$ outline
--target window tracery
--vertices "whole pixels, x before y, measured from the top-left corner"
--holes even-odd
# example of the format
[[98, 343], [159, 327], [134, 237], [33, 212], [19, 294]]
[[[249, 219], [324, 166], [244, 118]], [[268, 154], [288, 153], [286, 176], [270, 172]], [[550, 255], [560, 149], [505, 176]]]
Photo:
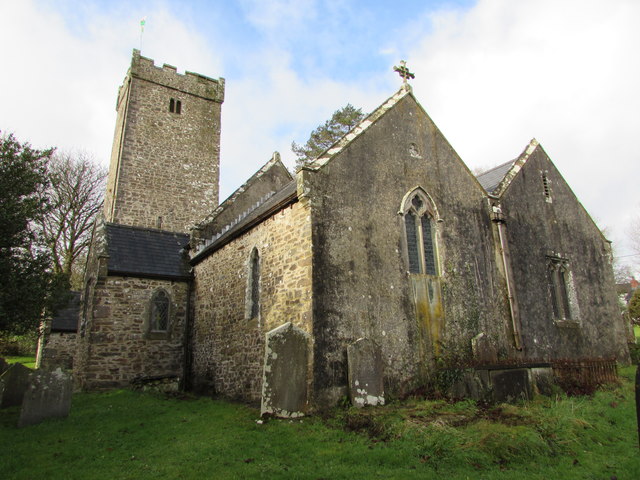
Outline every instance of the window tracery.
[[408, 261], [409, 273], [438, 276], [438, 268], [436, 242], [436, 233], [435, 222], [437, 218], [437, 212], [431, 199], [422, 189], [418, 188], [405, 197], [402, 212], [404, 219], [405, 235]]

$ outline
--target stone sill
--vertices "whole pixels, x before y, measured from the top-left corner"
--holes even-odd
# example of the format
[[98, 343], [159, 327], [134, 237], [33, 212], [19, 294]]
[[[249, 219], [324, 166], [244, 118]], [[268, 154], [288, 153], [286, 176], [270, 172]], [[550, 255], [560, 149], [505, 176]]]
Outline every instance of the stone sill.
[[167, 331], [149, 331], [145, 336], [146, 339], [155, 340], [169, 340], [170, 338], [170, 333]]
[[579, 321], [573, 320], [556, 319], [555, 318], [554, 323], [557, 327], [566, 328], [578, 328], [581, 326], [580, 325]]

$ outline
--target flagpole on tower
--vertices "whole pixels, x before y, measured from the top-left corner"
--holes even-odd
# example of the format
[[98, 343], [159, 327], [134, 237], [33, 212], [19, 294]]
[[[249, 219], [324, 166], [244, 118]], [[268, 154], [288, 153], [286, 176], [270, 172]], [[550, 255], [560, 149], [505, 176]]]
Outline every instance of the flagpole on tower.
[[140, 21], [140, 53], [142, 50], [142, 42], [145, 24], [146, 24], [146, 17], [143, 17]]

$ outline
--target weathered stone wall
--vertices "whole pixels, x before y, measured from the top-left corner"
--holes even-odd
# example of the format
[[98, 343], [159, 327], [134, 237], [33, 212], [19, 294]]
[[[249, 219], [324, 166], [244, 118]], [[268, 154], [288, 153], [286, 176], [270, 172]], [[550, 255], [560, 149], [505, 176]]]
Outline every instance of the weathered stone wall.
[[506, 331], [507, 306], [503, 279], [497, 267], [491, 223], [484, 191], [412, 95], [403, 98], [336, 156], [317, 170], [303, 170], [303, 190], [308, 193], [311, 204], [313, 230], [314, 340], [315, 356], [314, 375], [316, 403], [332, 403], [346, 393], [347, 379], [346, 348], [362, 336], [374, 340], [381, 347], [385, 373], [385, 392], [395, 393], [411, 386], [411, 382], [433, 367], [433, 349], [421, 345], [416, 305], [406, 255], [403, 217], [399, 213], [404, 196], [419, 185], [433, 198], [441, 220], [436, 224], [442, 302], [438, 307], [444, 311], [444, 330], [440, 339], [440, 356], [448, 362], [471, 357], [471, 338], [483, 331], [505, 356], [511, 348]]
[[90, 335], [86, 334], [93, 320], [92, 316], [95, 291], [98, 279], [107, 277], [106, 229], [103, 216], [99, 216], [94, 224], [91, 240], [87, 257], [81, 301], [80, 321], [76, 339], [76, 351], [74, 357], [74, 385], [81, 389], [85, 381], [86, 369], [89, 364], [91, 351], [90, 346]]
[[[108, 221], [122, 224], [183, 232], [187, 232], [194, 223], [204, 217], [218, 202], [220, 123], [220, 111], [224, 96], [224, 79], [214, 80], [188, 71], [185, 75], [177, 74], [175, 68], [165, 64], [162, 68], [154, 66], [152, 60], [140, 56], [135, 49], [131, 67], [119, 92], [117, 108], [118, 113], [105, 201], [105, 214]], [[170, 98], [181, 102], [181, 114], [169, 112]]]
[[[78, 334], [78, 349], [74, 374], [79, 387], [90, 390], [129, 386], [131, 380], [138, 377], [164, 375], [182, 375], [183, 359], [183, 342], [187, 308], [188, 286], [187, 282], [101, 275], [90, 288], [89, 301], [84, 321]], [[167, 334], [149, 333], [150, 301], [154, 292], [162, 287], [170, 296], [169, 328]]]
[[74, 332], [49, 332], [44, 335], [46, 335], [41, 348], [38, 353], [39, 359], [39, 368], [52, 370], [58, 367], [69, 370], [73, 368], [74, 359], [76, 347], [76, 342], [77, 334]]
[[[610, 246], [542, 148], [537, 146], [502, 197], [502, 209], [505, 216], [518, 302], [520, 308], [523, 333], [524, 351], [527, 357], [545, 359], [616, 356], [622, 361], [628, 361], [624, 327], [619, 314], [611, 261]], [[568, 260], [577, 304], [572, 306], [572, 322], [559, 322], [554, 319], [547, 269], [549, 255], [555, 255]], [[546, 174], [549, 201], [545, 195], [542, 173]]]
[[[201, 391], [213, 392], [255, 403], [260, 401], [265, 333], [289, 321], [309, 333], [312, 329], [311, 266], [311, 235], [308, 204], [301, 202], [295, 202], [267, 219], [243, 235], [220, 248], [195, 266], [194, 293], [193, 359], [192, 372], [194, 389]], [[250, 258], [254, 247], [258, 249], [260, 257], [260, 312], [258, 318], [247, 318], [246, 300]]]

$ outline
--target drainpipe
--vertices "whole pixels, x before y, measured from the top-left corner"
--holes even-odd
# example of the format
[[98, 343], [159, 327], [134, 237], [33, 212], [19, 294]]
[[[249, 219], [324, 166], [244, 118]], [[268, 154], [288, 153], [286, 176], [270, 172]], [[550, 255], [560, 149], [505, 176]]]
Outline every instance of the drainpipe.
[[492, 220], [497, 226], [500, 243], [500, 251], [504, 270], [507, 289], [509, 308], [515, 348], [520, 351], [523, 349], [522, 344], [519, 314], [515, 292], [515, 287], [510, 263], [510, 258], [506, 234], [506, 230], [505, 217], [499, 204], [492, 205]]

